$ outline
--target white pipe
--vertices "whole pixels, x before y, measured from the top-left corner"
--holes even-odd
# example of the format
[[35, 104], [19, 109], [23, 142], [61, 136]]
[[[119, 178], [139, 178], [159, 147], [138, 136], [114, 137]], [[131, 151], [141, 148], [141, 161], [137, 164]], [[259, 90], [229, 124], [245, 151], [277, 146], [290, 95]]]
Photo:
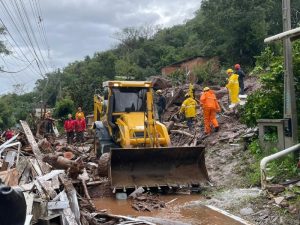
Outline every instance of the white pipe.
[[265, 189], [266, 185], [266, 167], [267, 163], [275, 159], [277, 159], [283, 156], [295, 151], [300, 150], [300, 143], [293, 146], [283, 150], [274, 154], [263, 158], [260, 163], [261, 179], [261, 183], [262, 189]]
[[2, 153], [5, 149], [13, 146], [18, 145], [18, 149], [17, 156], [16, 165], [17, 165], [19, 161], [19, 157], [21, 148], [21, 143], [19, 142], [14, 142], [16, 143], [9, 144], [4, 147], [6, 148], [2, 148], [0, 151], [0, 158], [2, 154]]
[[264, 39], [264, 43], [268, 43], [272, 42], [286, 38], [289, 38], [300, 35], [300, 27], [297, 28], [293, 29], [292, 29], [278, 34]]
[[0, 144], [0, 149], [7, 147], [5, 146], [7, 145], [14, 141], [18, 136], [20, 134], [18, 134], [14, 136], [10, 139], [6, 141], [6, 142], [1, 145]]

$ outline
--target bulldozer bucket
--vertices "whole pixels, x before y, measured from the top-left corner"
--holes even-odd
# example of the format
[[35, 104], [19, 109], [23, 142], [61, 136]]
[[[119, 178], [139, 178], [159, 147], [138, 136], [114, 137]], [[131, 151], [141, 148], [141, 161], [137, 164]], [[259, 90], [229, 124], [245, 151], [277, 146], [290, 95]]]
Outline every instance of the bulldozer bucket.
[[109, 176], [111, 183], [111, 187], [115, 189], [119, 189], [134, 188], [142, 186], [143, 187], [160, 187], [167, 186], [172, 187], [185, 186], [195, 184], [203, 184], [208, 182], [209, 180], [205, 164], [205, 151], [204, 147], [170, 147], [168, 148], [163, 148], [119, 149], [111, 149], [111, 158], [109, 172]]

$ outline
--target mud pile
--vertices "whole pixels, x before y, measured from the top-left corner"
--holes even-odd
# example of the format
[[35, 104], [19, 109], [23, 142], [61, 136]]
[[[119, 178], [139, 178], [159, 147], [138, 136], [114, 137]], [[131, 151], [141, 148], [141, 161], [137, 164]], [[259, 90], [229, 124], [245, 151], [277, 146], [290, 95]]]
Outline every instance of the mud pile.
[[[179, 113], [180, 107], [184, 99], [184, 95], [189, 91], [189, 85], [186, 84], [179, 87], [163, 88], [163, 94], [167, 100], [166, 110], [164, 114], [163, 118], [171, 135], [172, 144], [175, 146], [196, 146], [204, 144], [208, 147], [217, 144], [215, 143], [226, 142], [233, 143], [239, 138], [250, 138], [256, 135], [258, 129], [247, 129], [246, 125], [240, 123], [239, 118], [240, 116], [238, 110], [238, 106], [231, 109], [229, 107], [229, 96], [226, 88], [218, 86], [211, 86], [210, 88], [214, 90], [220, 105], [223, 111], [216, 116], [220, 126], [220, 129], [218, 133], [214, 133], [208, 137], [204, 133], [203, 112], [199, 105], [199, 100], [203, 87], [199, 85], [194, 85], [195, 94], [195, 98], [198, 103], [197, 110], [197, 115], [194, 122], [194, 131], [189, 131], [185, 121]], [[259, 85], [254, 77], [249, 77], [245, 82], [245, 88], [246, 94], [250, 94], [257, 89]], [[241, 104], [245, 103], [246, 99], [244, 99]]]

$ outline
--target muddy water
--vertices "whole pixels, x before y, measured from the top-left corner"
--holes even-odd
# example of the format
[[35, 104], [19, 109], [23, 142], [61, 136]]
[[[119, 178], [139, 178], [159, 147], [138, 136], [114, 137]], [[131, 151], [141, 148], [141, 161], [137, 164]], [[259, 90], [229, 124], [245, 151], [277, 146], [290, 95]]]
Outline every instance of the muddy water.
[[159, 198], [166, 203], [172, 200], [177, 199], [169, 204], [168, 203], [166, 208], [158, 210], [151, 212], [139, 212], [135, 210], [131, 207], [131, 200], [117, 200], [113, 198], [108, 198], [94, 199], [94, 203], [99, 210], [104, 209], [109, 213], [128, 216], [132, 216], [136, 217], [141, 216], [152, 217], [166, 219], [183, 222], [185, 223], [199, 225], [240, 225], [242, 224], [234, 220], [208, 208], [200, 204], [193, 204], [202, 199], [200, 195], [163, 195]]

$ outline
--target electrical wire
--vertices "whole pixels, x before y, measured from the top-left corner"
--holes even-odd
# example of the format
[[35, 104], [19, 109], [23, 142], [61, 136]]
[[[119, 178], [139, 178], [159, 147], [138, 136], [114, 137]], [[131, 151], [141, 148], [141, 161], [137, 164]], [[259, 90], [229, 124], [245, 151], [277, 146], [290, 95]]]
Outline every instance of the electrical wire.
[[[23, 51], [18, 44], [15, 39], [5, 25], [2, 19], [0, 17], [0, 21], [5, 29], [7, 33], [10, 37], [20, 52], [24, 57], [29, 64], [30, 62], [30, 61], [26, 55]], [[39, 71], [34, 68], [37, 73], [38, 74], [44, 78], [43, 73], [42, 75], [41, 71]]]
[[21, 72], [25, 70], [30, 66], [31, 66], [31, 64], [36, 60], [33, 60], [30, 64], [20, 70], [16, 71], [7, 71], [0, 68], [0, 72], [11, 73], [12, 74]]
[[[34, 46], [30, 31], [30, 25], [28, 30], [26, 23], [25, 22], [27, 18], [24, 19], [20, 8], [17, 1], [15, 0], [10, 2], [15, 3], [16, 10], [20, 20], [23, 26], [23, 30], [24, 30], [27, 37], [29, 41], [29, 44], [35, 56], [38, 67], [43, 69], [46, 74], [47, 72], [47, 66], [44, 65], [40, 59]], [[31, 32], [33, 33], [32, 30]]]
[[[12, 23], [16, 29], [19, 35], [24, 43], [26, 47], [32, 55], [34, 59], [35, 57], [37, 61], [37, 66], [40, 73], [43, 78], [44, 76], [40, 66], [41, 62], [40, 64], [39, 60], [40, 62], [39, 58], [35, 52], [30, 48], [28, 43], [22, 34], [18, 25], [15, 19], [7, 5], [5, 4], [3, 0], [0, 0], [1, 4], [2, 4], [4, 9], [6, 13], [9, 17]], [[24, 26], [24, 22], [22, 18], [23, 17], [20, 17], [21, 23], [20, 21], [21, 26], [21, 28], [23, 24]], [[24, 29], [26, 34], [28, 35], [28, 33], [26, 27], [26, 25]], [[15, 9], [13, 4], [12, 3], [14, 2], [9, 2], [11, 3], [13, 8]], [[18, 14], [18, 13], [19, 12], [15, 13]], [[31, 42], [31, 40], [28, 41]], [[28, 61], [30, 62], [29, 59]], [[15, 11], [17, 11], [16, 9]], [[44, 71], [45, 73], [45, 70]]]
[[33, 32], [33, 27], [31, 23], [27, 12], [23, 2], [21, 1], [20, 0], [21, 6], [22, 8], [24, 13], [27, 20], [27, 22], [32, 33], [32, 35], [36, 43], [36, 45], [37, 47], [43, 62], [49, 73], [49, 71], [48, 65], [45, 61], [44, 57], [42, 53], [38, 42], [34, 31]]

